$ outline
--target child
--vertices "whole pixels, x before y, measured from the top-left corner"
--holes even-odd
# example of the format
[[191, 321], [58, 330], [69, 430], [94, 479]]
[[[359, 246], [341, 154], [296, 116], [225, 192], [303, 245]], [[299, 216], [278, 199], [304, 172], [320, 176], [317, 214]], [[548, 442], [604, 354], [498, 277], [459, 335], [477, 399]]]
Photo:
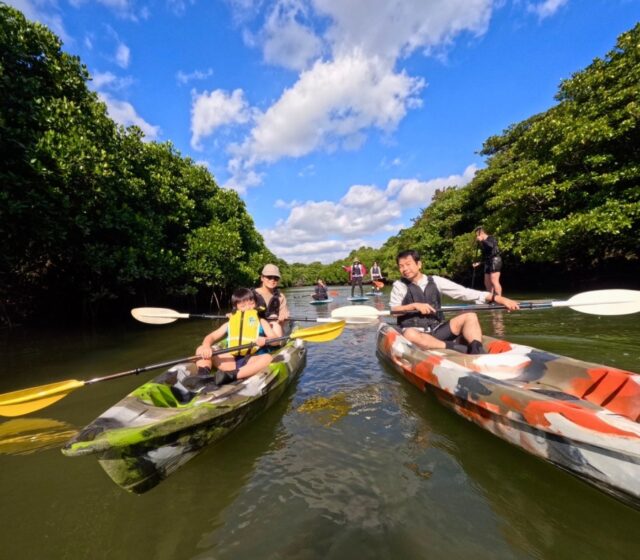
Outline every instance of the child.
[[314, 294], [312, 296], [313, 299], [317, 301], [324, 301], [328, 299], [328, 295], [327, 291], [326, 286], [322, 279], [318, 279], [316, 285]]
[[[273, 338], [277, 336], [266, 319], [260, 319], [256, 310], [256, 303], [253, 291], [246, 288], [239, 288], [233, 293], [231, 301], [233, 312], [228, 321], [207, 335], [196, 350], [196, 355], [200, 358], [196, 363], [199, 377], [210, 375], [213, 364], [217, 369], [215, 376], [215, 384], [222, 385], [252, 376], [260, 371], [270, 364], [272, 357], [265, 346], [267, 338]], [[227, 336], [228, 347], [243, 345], [253, 342], [260, 348], [256, 353], [256, 347], [217, 355], [212, 355], [211, 345]]]

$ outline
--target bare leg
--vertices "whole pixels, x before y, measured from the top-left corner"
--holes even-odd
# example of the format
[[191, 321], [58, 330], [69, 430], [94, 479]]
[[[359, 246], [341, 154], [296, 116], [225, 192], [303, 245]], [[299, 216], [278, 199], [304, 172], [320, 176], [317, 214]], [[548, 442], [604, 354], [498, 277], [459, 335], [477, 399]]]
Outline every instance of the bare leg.
[[463, 313], [452, 318], [449, 323], [452, 333], [458, 335], [462, 335], [467, 342], [469, 343], [475, 340], [482, 342], [482, 331], [476, 313]]
[[446, 348], [445, 342], [439, 340], [431, 335], [418, 330], [416, 329], [410, 328], [403, 331], [403, 336], [408, 340], [423, 349], [442, 349]]
[[489, 274], [490, 278], [489, 282], [490, 281], [494, 295], [502, 296], [502, 287], [500, 282], [500, 278], [501, 272], [493, 272]]
[[491, 278], [491, 274], [489, 273], [485, 273], [484, 276], [484, 280], [485, 290], [491, 293], [493, 293], [493, 284]]
[[269, 323], [273, 331], [276, 338], [281, 337], [284, 335], [283, 327], [282, 323], [275, 321]]

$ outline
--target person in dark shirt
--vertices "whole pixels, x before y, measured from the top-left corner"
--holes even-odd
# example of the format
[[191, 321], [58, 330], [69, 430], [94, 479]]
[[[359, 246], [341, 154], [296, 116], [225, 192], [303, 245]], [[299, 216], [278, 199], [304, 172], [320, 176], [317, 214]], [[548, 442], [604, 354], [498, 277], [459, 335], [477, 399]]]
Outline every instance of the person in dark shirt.
[[326, 285], [322, 279], [318, 279], [315, 287], [315, 291], [311, 298], [317, 301], [324, 301], [329, 299]]
[[474, 268], [484, 263], [484, 282], [486, 290], [498, 297], [502, 295], [502, 287], [500, 282], [500, 278], [502, 267], [502, 260], [496, 238], [489, 234], [481, 227], [475, 228], [476, 241], [480, 244], [483, 260], [479, 262], [472, 263]]

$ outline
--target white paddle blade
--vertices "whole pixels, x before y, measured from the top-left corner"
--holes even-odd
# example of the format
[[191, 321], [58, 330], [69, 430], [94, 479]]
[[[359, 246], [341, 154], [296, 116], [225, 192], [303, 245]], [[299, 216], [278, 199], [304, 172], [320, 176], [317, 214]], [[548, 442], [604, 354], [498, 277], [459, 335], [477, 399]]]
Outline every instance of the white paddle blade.
[[596, 315], [624, 315], [640, 312], [640, 291], [620, 289], [613, 289], [609, 290], [601, 290], [585, 292], [576, 295], [565, 302], [558, 302], [579, 312]]
[[374, 307], [362, 305], [355, 305], [351, 306], [347, 306], [334, 309], [331, 313], [332, 317], [346, 320], [364, 317], [372, 319], [374, 321], [381, 316], [386, 316], [390, 315], [390, 311], [380, 311]]
[[135, 308], [131, 310], [132, 316], [138, 321], [150, 324], [168, 324], [174, 322], [178, 319], [183, 318], [188, 318], [189, 314], [182, 314], [172, 310], [163, 308], [143, 307], [145, 308]]

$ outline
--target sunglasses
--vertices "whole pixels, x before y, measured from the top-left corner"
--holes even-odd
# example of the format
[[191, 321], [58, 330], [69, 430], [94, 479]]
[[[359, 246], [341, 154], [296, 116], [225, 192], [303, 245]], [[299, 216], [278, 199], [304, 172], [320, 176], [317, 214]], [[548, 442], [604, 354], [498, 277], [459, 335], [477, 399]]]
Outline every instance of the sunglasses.
[[269, 280], [275, 281], [279, 281], [281, 279], [277, 276], [273, 276], [269, 275], [263, 277]]

